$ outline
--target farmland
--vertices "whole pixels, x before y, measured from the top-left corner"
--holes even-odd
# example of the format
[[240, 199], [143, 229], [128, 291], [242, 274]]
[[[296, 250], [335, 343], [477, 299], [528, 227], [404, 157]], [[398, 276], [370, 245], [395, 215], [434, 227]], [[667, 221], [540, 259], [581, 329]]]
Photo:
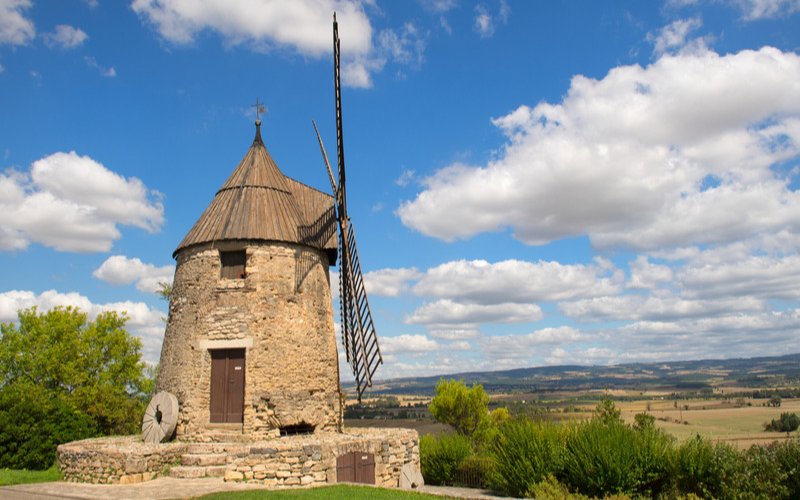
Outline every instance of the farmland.
[[[626, 365], [607, 367], [550, 367], [489, 373], [458, 374], [444, 378], [466, 379], [467, 384], [481, 383], [490, 395], [490, 410], [504, 406], [513, 415], [525, 415], [538, 420], [559, 421], [588, 418], [602, 397], [611, 397], [625, 420], [632, 422], [635, 414], [646, 412], [656, 418], [656, 425], [681, 441], [698, 435], [731, 443], [743, 449], [753, 444], [787, 439], [787, 433], [764, 432], [764, 424], [786, 412], [800, 414], [800, 355], [790, 355], [776, 358], [756, 358], [749, 360], [722, 360]], [[438, 434], [448, 429], [430, 418], [426, 406], [433, 395], [437, 377], [377, 382], [372, 393], [366, 396], [361, 404], [348, 404], [346, 425], [351, 427], [370, 426], [415, 428], [422, 434]], [[771, 398], [780, 399], [779, 407]]]

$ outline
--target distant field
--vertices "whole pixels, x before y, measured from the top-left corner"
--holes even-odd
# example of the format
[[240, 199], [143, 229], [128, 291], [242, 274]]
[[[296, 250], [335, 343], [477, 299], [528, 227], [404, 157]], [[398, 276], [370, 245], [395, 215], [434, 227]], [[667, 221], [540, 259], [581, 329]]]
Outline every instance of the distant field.
[[680, 401], [679, 405], [689, 404], [689, 410], [674, 408], [674, 401], [640, 401], [619, 405], [623, 412], [623, 418], [627, 421], [633, 421], [634, 415], [645, 411], [648, 402], [651, 409], [649, 413], [658, 419], [669, 419], [669, 421], [657, 420], [657, 425], [680, 440], [684, 440], [697, 435], [717, 440], [723, 440], [736, 445], [743, 449], [756, 444], [788, 439], [786, 433], [764, 432], [763, 424], [779, 417], [782, 412], [793, 412], [800, 415], [800, 400], [783, 400], [781, 407], [766, 407], [758, 406], [765, 400], [749, 400], [754, 406], [732, 407], [730, 402], [695, 400]]
[[[716, 440], [723, 440], [744, 449], [752, 445], [788, 439], [787, 433], [764, 432], [763, 424], [779, 417], [782, 412], [793, 412], [800, 415], [800, 399], [785, 399], [780, 408], [759, 406], [766, 400], [743, 400], [754, 405], [737, 407], [735, 401], [729, 401], [694, 399], [678, 400], [679, 409], [675, 407], [676, 401], [655, 399], [630, 402], [617, 402], [617, 407], [621, 409], [623, 419], [632, 423], [635, 415], [646, 411], [649, 404], [649, 413], [655, 417], [657, 426], [682, 441], [697, 435]], [[439, 435], [449, 427], [429, 419], [394, 419], [390, 420], [346, 419], [345, 427], [399, 427], [416, 429], [420, 435], [432, 434]], [[566, 413], [555, 411], [540, 415], [542, 419], [559, 422], [590, 417], [597, 401], [576, 403], [577, 412]], [[536, 394], [524, 394], [511, 397], [492, 396], [493, 405], [502, 406], [511, 400], [537, 400]], [[797, 436], [796, 431], [791, 437]]]

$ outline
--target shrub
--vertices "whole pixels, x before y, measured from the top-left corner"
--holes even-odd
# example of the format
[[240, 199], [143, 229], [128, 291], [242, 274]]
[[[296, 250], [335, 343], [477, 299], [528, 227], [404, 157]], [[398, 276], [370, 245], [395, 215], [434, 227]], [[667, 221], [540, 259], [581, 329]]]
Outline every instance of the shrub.
[[567, 485], [584, 494], [600, 497], [616, 493], [651, 495], [655, 497], [666, 488], [669, 479], [671, 438], [655, 428], [636, 430], [622, 422], [608, 419], [595, 418], [588, 422], [578, 425], [567, 443], [563, 477]]
[[469, 437], [454, 433], [452, 434], [443, 434], [438, 437], [428, 435], [420, 437], [420, 464], [423, 477], [426, 483], [437, 485], [452, 485], [455, 477], [455, 471], [461, 461], [474, 455]]
[[565, 452], [565, 434], [570, 428], [551, 423], [535, 422], [524, 418], [510, 421], [499, 427], [497, 436], [494, 442], [492, 455], [495, 463], [495, 487], [510, 495], [523, 496], [536, 484], [546, 480], [547, 476], [559, 476], [563, 468]]
[[686, 494], [694, 494], [701, 498], [708, 499], [717, 499], [736, 498], [744, 471], [744, 464], [740, 453], [731, 446], [724, 443], [714, 443], [698, 436], [685, 442], [676, 450], [673, 460], [673, 476], [679, 491]]
[[796, 438], [779, 443], [773, 443], [767, 446], [771, 449], [775, 461], [783, 474], [783, 483], [786, 488], [786, 498], [793, 499], [800, 499], [800, 442]]
[[92, 418], [71, 405], [65, 398], [54, 396], [38, 385], [16, 384], [0, 388], [0, 458], [0, 468], [45, 470], [55, 463], [57, 445], [62, 443], [90, 437], [97, 434]]
[[796, 413], [791, 413], [785, 412], [781, 414], [779, 421], [774, 419], [769, 423], [764, 425], [766, 431], [784, 432], [792, 432], [796, 430], [800, 427], [800, 417], [798, 417]]

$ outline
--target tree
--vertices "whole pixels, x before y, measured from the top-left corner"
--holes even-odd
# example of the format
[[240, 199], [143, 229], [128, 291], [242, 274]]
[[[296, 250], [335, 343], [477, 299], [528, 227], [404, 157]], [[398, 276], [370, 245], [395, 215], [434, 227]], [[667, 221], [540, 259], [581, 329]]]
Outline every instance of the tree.
[[776, 407], [780, 407], [782, 402], [782, 399], [779, 393], [776, 392], [771, 395], [769, 402], [770, 405]]
[[[75, 432], [58, 432], [64, 436], [87, 433], [105, 435], [137, 432], [149, 393], [152, 389], [152, 372], [141, 360], [141, 341], [123, 329], [128, 316], [111, 311], [99, 314], [94, 321], [88, 321], [87, 315], [72, 307], [57, 307], [42, 314], [34, 308], [18, 311], [19, 326], [9, 323], [0, 324], [0, 400], [8, 401], [11, 395], [29, 392], [36, 388], [36, 398], [31, 399], [30, 407], [55, 408], [60, 416], [73, 413], [87, 416], [91, 424], [86, 424], [80, 416], [75, 416]], [[14, 434], [12, 409], [6, 404], [0, 407], [0, 419], [6, 426], [0, 433]]]
[[159, 288], [156, 292], [162, 300], [164, 300], [169, 304], [173, 290], [173, 286], [171, 283], [163, 282], [158, 282], [157, 284]]
[[480, 384], [474, 384], [471, 389], [465, 386], [464, 379], [457, 381], [453, 379], [447, 381], [440, 379], [436, 386], [436, 395], [431, 401], [429, 409], [433, 418], [438, 421], [452, 426], [459, 434], [471, 436], [479, 429], [483, 420], [488, 418], [488, 404], [489, 398]]

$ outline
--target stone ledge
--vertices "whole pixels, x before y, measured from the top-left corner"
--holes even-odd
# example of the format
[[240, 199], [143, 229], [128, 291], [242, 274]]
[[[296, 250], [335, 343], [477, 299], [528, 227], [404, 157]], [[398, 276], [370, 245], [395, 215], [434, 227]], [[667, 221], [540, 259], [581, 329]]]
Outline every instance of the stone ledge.
[[[58, 446], [58, 461], [65, 481], [93, 483], [130, 484], [149, 480], [165, 474], [168, 469], [171, 477], [189, 478], [211, 476], [224, 476], [226, 481], [246, 481], [281, 487], [320, 485], [337, 482], [336, 458], [352, 452], [375, 454], [375, 479], [377, 485], [396, 487], [400, 484], [401, 470], [405, 465], [419, 468], [419, 437], [416, 431], [409, 429], [389, 429], [359, 428], [337, 433], [330, 432], [305, 435], [297, 435], [247, 443], [219, 443], [199, 445], [181, 442], [164, 443], [153, 445], [144, 443], [139, 436], [89, 439]], [[214, 460], [194, 458], [201, 453], [212, 455]], [[226, 464], [212, 465], [211, 461]], [[187, 462], [180, 465], [181, 457]]]

